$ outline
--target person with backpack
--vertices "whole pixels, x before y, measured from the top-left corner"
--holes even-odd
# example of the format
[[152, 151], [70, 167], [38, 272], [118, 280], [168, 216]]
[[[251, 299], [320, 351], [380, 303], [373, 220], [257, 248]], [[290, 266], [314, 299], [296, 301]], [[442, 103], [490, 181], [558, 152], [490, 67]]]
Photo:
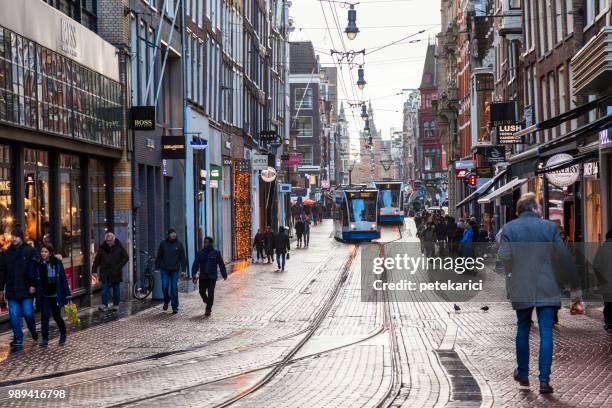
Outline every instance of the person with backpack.
[[59, 345], [65, 344], [67, 337], [67, 331], [66, 326], [61, 314], [61, 308], [69, 303], [71, 299], [71, 293], [64, 268], [62, 262], [55, 257], [54, 247], [49, 243], [44, 243], [40, 250], [40, 259], [37, 263], [37, 300], [41, 307], [41, 324], [42, 340], [39, 347], [45, 348], [48, 347], [49, 335], [49, 323], [51, 315], [56, 323], [60, 333], [59, 341]]

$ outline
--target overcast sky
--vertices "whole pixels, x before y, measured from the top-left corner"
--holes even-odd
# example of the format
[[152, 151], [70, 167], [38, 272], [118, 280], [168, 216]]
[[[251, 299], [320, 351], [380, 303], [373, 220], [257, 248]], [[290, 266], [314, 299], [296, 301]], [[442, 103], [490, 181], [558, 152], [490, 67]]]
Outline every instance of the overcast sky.
[[[407, 95], [395, 95], [404, 88], [419, 88], [428, 39], [432, 41], [439, 30], [440, 18], [440, 2], [436, 0], [362, 0], [355, 7], [357, 11], [357, 25], [360, 31], [355, 40], [349, 41], [344, 33], [347, 22], [347, 8], [340, 4], [316, 0], [293, 0], [289, 15], [293, 18], [296, 29], [289, 38], [293, 41], [312, 41], [323, 66], [335, 63], [329, 54], [331, 49], [344, 51], [342, 39], [347, 50], [360, 50], [373, 51], [382, 46], [411, 35], [415, 35], [395, 45], [387, 47], [364, 57], [366, 87], [362, 92], [356, 87], [357, 73], [356, 67], [351, 71], [346, 63], [341, 65], [344, 85], [339, 84], [339, 99], [372, 101], [375, 122], [378, 129], [383, 131], [383, 137], [388, 137], [391, 126], [401, 131], [402, 121], [402, 107]], [[352, 137], [356, 136], [357, 126], [363, 129], [363, 123], [359, 116], [360, 110], [356, 107], [348, 118]], [[359, 54], [355, 59], [355, 63], [361, 63], [363, 57]], [[426, 30], [423, 34], [415, 34], [422, 30]], [[422, 40], [415, 43], [408, 43], [414, 40]], [[340, 29], [340, 34], [336, 24], [336, 18]], [[327, 28], [328, 23], [331, 33]]]

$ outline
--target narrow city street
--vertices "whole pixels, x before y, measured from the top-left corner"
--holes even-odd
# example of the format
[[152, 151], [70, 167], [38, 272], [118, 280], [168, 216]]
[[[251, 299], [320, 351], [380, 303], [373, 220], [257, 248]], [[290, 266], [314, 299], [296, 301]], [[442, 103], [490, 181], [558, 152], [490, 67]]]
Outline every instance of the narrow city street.
[[[602, 330], [601, 321], [588, 316], [570, 316], [566, 308], [560, 312], [560, 323], [555, 332], [555, 355], [552, 378], [556, 393], [548, 397], [538, 394], [536, 389], [521, 388], [513, 381], [515, 316], [507, 303], [489, 303], [490, 311], [481, 312], [482, 301], [461, 303], [461, 313], [454, 313], [452, 304], [416, 297], [408, 301], [387, 296], [368, 302], [361, 301], [361, 246], [337, 242], [331, 237], [332, 223], [328, 220], [313, 229], [309, 249], [293, 249], [284, 272], [277, 271], [275, 265], [253, 264], [230, 275], [228, 281], [219, 281], [213, 315], [205, 319], [203, 305], [197, 291], [181, 295], [180, 313], [173, 315], [156, 306], [131, 316], [71, 332], [64, 348], [54, 342], [45, 350], [28, 340], [22, 353], [8, 354], [9, 333], [1, 334], [0, 407], [34, 406], [107, 407], [123, 406], [146, 407], [222, 407], [231, 405], [241, 407], [503, 407], [531, 406], [578, 407], [612, 407], [612, 338]], [[55, 400], [9, 399], [7, 391], [21, 389], [65, 389], [67, 398]], [[387, 242], [416, 242], [414, 222], [409, 219], [405, 228], [383, 227], [381, 241], [383, 251]], [[532, 332], [532, 347], [538, 346], [537, 329]], [[532, 354], [532, 368], [537, 368], [537, 351]]]

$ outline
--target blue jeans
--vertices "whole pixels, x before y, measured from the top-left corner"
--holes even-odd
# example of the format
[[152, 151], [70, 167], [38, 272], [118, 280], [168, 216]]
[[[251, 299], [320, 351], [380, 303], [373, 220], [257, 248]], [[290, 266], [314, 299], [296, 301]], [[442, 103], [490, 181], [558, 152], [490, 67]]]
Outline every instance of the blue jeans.
[[178, 311], [179, 304], [178, 293], [178, 285], [179, 271], [167, 271], [162, 269], [161, 272], [162, 284], [162, 288], [164, 295], [164, 303], [166, 304], [171, 303], [172, 309], [174, 311]]
[[22, 343], [23, 341], [22, 318], [25, 318], [27, 326], [33, 338], [37, 336], [36, 324], [35, 321], [33, 307], [33, 298], [26, 298], [24, 299], [7, 299], [11, 324], [14, 335], [14, 341], [17, 343]]
[[[539, 381], [544, 382], [549, 382], [553, 355], [553, 324], [556, 307], [549, 306], [545, 307], [537, 307], [536, 310], [538, 321], [540, 340], [539, 357]], [[529, 340], [533, 307], [524, 309], [516, 310], [517, 318], [516, 352], [517, 356], [518, 374], [521, 377], [528, 377], [529, 371]]]
[[285, 253], [278, 253], [276, 254], [276, 258], [277, 264], [279, 269], [284, 269], [285, 265], [285, 261], [286, 255]]
[[119, 306], [120, 300], [120, 283], [102, 282], [102, 305], [108, 305], [110, 294], [110, 290], [112, 286], [113, 292], [113, 306]]

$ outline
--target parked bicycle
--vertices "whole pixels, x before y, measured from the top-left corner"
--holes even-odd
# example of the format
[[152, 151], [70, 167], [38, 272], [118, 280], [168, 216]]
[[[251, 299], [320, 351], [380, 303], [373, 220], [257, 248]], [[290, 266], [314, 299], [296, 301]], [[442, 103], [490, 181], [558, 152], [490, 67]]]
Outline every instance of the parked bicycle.
[[139, 279], [136, 279], [133, 287], [133, 294], [135, 298], [139, 300], [143, 300], [147, 298], [152, 292], [154, 288], [154, 278], [153, 273], [155, 266], [155, 258], [146, 251], [141, 250], [140, 253], [146, 257], [146, 264], [144, 271], [140, 275]]

